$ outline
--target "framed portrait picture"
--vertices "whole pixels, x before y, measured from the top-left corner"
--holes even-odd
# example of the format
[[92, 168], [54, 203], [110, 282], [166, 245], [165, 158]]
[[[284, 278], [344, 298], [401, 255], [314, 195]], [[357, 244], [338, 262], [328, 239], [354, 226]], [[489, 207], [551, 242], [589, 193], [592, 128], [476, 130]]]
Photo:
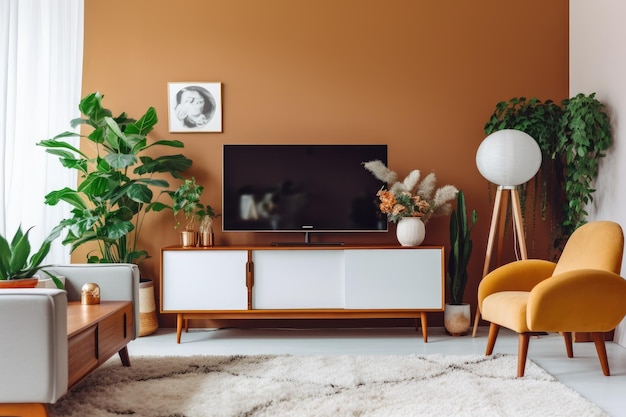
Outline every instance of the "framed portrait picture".
[[222, 114], [221, 83], [217, 82], [170, 82], [168, 85], [168, 97], [169, 131], [174, 132], [190, 133], [197, 132], [222, 132]]

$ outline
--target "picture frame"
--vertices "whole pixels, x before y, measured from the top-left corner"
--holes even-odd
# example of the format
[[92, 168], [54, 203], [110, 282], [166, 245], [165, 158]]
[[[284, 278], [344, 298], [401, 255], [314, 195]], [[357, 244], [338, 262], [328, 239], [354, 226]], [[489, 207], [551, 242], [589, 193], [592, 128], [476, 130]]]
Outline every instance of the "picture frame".
[[222, 82], [168, 82], [168, 101], [169, 131], [179, 133], [216, 132], [222, 132]]

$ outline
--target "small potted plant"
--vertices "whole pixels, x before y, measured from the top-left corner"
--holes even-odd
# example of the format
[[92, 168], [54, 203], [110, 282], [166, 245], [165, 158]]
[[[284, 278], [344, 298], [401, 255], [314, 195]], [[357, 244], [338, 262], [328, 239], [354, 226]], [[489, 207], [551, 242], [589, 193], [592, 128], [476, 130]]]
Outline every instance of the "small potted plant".
[[181, 242], [182, 246], [195, 246], [196, 242], [196, 236], [195, 223], [200, 217], [200, 212], [204, 211], [204, 207], [200, 202], [200, 198], [204, 189], [204, 187], [196, 182], [195, 177], [184, 181], [175, 191], [170, 193], [173, 203], [173, 213], [176, 221], [175, 228], [181, 227], [181, 223], [177, 217], [181, 211], [185, 219], [184, 227], [181, 231]]
[[[41, 264], [50, 251], [51, 243], [53, 239], [53, 234], [47, 237], [38, 251], [31, 256], [31, 245], [29, 241], [29, 234], [32, 227], [24, 233], [20, 225], [10, 243], [5, 237], [0, 235], [0, 287], [35, 287], [39, 279], [34, 275], [47, 266]], [[63, 288], [61, 281], [55, 276], [46, 271], [43, 271], [52, 279], [58, 288]]]
[[391, 170], [380, 160], [374, 160], [363, 163], [364, 168], [370, 172], [379, 180], [386, 183], [387, 188], [382, 188], [376, 193], [380, 203], [379, 208], [382, 214], [386, 214], [389, 222], [397, 223], [396, 233], [399, 243], [404, 246], [417, 246], [421, 244], [425, 236], [425, 225], [432, 216], [450, 214], [451, 204], [447, 202], [455, 198], [458, 189], [451, 184], [436, 188], [436, 175], [432, 172], [422, 179], [420, 170], [412, 170], [403, 181], [399, 181], [397, 173]]
[[207, 205], [198, 210], [197, 215], [200, 220], [199, 235], [199, 245], [204, 247], [208, 247], [213, 246], [214, 242], [213, 225], [213, 219], [218, 216], [210, 205]]
[[444, 316], [444, 327], [451, 335], [461, 335], [466, 334], [470, 326], [471, 318], [470, 305], [463, 302], [463, 297], [468, 278], [467, 268], [472, 251], [472, 241], [470, 237], [471, 230], [478, 219], [476, 210], [472, 210], [471, 225], [468, 220], [464, 194], [460, 189], [457, 194], [457, 206], [452, 211], [450, 218], [450, 248], [446, 274], [446, 284], [449, 294], [449, 302], [445, 305]]

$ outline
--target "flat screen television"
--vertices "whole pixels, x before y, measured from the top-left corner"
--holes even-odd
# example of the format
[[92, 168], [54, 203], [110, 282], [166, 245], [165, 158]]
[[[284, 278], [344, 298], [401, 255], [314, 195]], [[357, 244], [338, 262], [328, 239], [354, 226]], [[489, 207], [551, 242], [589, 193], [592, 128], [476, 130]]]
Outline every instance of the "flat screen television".
[[376, 194], [384, 184], [364, 168], [361, 163], [377, 159], [387, 164], [387, 146], [372, 144], [347, 144], [343, 145], [321, 144], [310, 145], [306, 144], [228, 144], [223, 146], [223, 192], [222, 223], [224, 231], [300, 232], [304, 232], [308, 244], [308, 232], [374, 232], [387, 230], [386, 217], [379, 211]]

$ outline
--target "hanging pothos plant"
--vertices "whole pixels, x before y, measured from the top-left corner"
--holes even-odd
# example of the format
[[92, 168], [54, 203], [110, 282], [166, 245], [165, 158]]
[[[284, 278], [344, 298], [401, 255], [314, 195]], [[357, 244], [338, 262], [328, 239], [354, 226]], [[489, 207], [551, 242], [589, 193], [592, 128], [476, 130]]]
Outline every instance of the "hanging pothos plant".
[[[494, 112], [485, 126], [485, 133], [489, 134], [502, 129], [516, 129], [526, 132], [536, 140], [542, 150], [542, 164], [539, 174], [520, 189], [523, 201], [530, 193], [540, 205], [539, 210], [543, 219], [546, 219], [547, 205], [551, 206], [555, 224], [554, 247], [559, 250], [572, 232], [586, 221], [586, 205], [592, 202], [594, 189], [592, 185], [598, 174], [599, 158], [604, 157], [612, 142], [610, 121], [603, 104], [595, 98], [595, 93], [587, 95], [581, 93], [569, 99], [563, 100], [560, 106], [550, 100], [543, 102], [535, 98], [528, 99], [521, 97], [498, 103]], [[554, 209], [561, 206], [562, 210]]]

